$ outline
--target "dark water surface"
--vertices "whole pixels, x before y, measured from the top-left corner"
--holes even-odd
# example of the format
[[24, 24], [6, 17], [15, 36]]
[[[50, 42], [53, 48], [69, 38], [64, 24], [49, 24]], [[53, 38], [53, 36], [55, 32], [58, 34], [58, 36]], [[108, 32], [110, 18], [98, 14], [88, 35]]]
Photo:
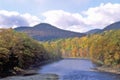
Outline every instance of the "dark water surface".
[[108, 73], [102, 72], [93, 71], [91, 68], [94, 68], [95, 66], [90, 60], [80, 59], [63, 59], [63, 60], [53, 63], [46, 65], [41, 68], [40, 67], [39, 73], [46, 74], [48, 73], [53, 74], [57, 74], [59, 76], [58, 80], [120, 80], [120, 75]]

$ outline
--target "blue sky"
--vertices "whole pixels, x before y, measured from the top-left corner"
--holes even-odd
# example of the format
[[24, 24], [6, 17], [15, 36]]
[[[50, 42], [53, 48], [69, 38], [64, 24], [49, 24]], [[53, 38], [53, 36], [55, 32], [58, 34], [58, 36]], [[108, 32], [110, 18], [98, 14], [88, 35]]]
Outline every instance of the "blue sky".
[[62, 29], [64, 29], [79, 32], [84, 32], [90, 30], [90, 29], [101, 28], [101, 29], [105, 27], [105, 26], [117, 21], [120, 21], [119, 15], [120, 13], [119, 8], [120, 10], [120, 0], [1, 0], [0, 3], [0, 26], [1, 28], [5, 28], [21, 26], [31, 26], [44, 22], [49, 23]]

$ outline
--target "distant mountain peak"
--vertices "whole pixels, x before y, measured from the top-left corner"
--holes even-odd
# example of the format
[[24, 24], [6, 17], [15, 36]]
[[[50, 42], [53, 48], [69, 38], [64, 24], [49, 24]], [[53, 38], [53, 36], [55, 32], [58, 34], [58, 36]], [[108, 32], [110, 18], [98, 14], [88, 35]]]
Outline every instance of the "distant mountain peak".
[[95, 33], [99, 34], [97, 33], [103, 33], [101, 32], [112, 30], [116, 30], [120, 29], [120, 21], [113, 23], [107, 26], [103, 29], [94, 29], [87, 32], [85, 33], [88, 34], [97, 34]]
[[45, 26], [49, 26], [49, 27], [53, 25], [46, 23], [41, 23], [36, 25], [33, 27], [38, 27]]
[[93, 29], [85, 33], [89, 35], [90, 34], [94, 34], [102, 30], [100, 29]]
[[103, 29], [104, 31], [108, 30], [112, 30], [113, 28], [113, 30], [118, 29], [120, 29], [120, 21], [113, 23], [107, 26]]
[[39, 24], [34, 26], [30, 28], [28, 27], [24, 28], [20, 27], [22, 28], [18, 27], [20, 28], [15, 28], [16, 31], [23, 32], [27, 33], [27, 34], [37, 40], [44, 41], [52, 40], [57, 39], [64, 38], [77, 37], [81, 37], [87, 35], [83, 33], [79, 33], [65, 30], [60, 29], [50, 24], [46, 23], [41, 23]]
[[50, 24], [46, 23], [41, 23], [34, 26], [34, 28], [35, 28], [39, 29], [37, 28], [42, 29], [60, 29]]

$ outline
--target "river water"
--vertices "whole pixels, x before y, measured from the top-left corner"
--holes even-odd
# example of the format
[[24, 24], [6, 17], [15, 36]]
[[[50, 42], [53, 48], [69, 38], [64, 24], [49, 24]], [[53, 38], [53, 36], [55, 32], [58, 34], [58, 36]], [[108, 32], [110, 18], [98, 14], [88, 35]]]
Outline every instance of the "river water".
[[79, 59], [75, 58], [77, 59], [64, 59], [57, 62], [52, 63], [44, 66], [41, 68], [40, 67], [39, 73], [46, 74], [56, 74], [60, 77], [56, 80], [120, 80], [120, 75], [114, 74], [104, 72], [100, 72], [94, 71], [90, 68], [94, 68], [96, 66], [89, 60], [83, 59]]

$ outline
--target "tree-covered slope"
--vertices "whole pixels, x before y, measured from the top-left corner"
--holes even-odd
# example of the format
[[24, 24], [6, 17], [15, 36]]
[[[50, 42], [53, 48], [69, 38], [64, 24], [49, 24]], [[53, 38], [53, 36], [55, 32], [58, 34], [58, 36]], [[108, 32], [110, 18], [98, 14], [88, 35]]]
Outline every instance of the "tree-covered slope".
[[109, 25], [104, 28], [103, 31], [113, 30], [117, 30], [120, 29], [120, 21], [118, 22], [116, 22]]
[[112, 31], [107, 31], [103, 33], [99, 34], [97, 34], [81, 37], [83, 38], [77, 38], [79, 37], [74, 38], [62, 39], [51, 42], [48, 42], [44, 43], [44, 46], [48, 51], [56, 53], [57, 52], [61, 53], [63, 57], [70, 57], [77, 58], [75, 57], [85, 58], [89, 58], [94, 62], [98, 64], [103, 65], [114, 67], [120, 68], [120, 30], [110, 30]]
[[113, 23], [109, 25], [102, 29], [94, 29], [87, 32], [85, 33], [89, 35], [90, 34], [97, 34], [105, 32], [103, 31], [115, 30], [119, 30], [120, 28], [120, 21]]
[[86, 34], [80, 33], [69, 31], [63, 30], [49, 24], [45, 23], [40, 23], [42, 24], [39, 24], [33, 27], [21, 27], [15, 28], [16, 31], [23, 32], [27, 33], [27, 34], [37, 40], [41, 41], [45, 41], [57, 39], [64, 38], [77, 37], [81, 37], [85, 35]]
[[61, 57], [56, 54], [57, 55], [55, 55], [51, 53], [51, 54], [46, 51], [42, 44], [39, 43], [41, 42], [36, 42], [38, 41], [32, 39], [25, 34], [23, 33], [19, 33], [11, 29], [0, 29], [0, 76], [4, 76], [8, 74], [14, 74], [12, 73], [16, 74], [15, 72], [15, 68], [18, 67], [23, 69], [27, 68], [27, 69], [32, 65], [37, 64], [41, 62], [43, 62], [47, 60], [59, 58]]

